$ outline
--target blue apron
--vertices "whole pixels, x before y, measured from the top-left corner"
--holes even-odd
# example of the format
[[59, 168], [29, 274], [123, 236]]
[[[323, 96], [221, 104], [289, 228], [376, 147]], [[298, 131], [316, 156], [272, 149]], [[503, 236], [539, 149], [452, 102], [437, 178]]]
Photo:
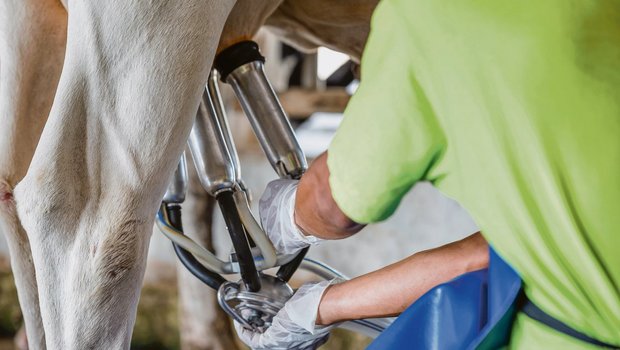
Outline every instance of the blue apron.
[[425, 294], [400, 315], [397, 320], [380, 335], [367, 349], [371, 350], [420, 349], [495, 349], [507, 344], [517, 309], [517, 302], [521, 293], [522, 282], [518, 274], [490, 248], [489, 268], [468, 273], [436, 287]]

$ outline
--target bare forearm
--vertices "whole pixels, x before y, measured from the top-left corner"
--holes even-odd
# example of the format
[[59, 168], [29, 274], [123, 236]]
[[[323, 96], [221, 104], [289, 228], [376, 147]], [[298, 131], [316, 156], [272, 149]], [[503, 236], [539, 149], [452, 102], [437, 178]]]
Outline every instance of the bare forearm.
[[464, 273], [484, 268], [488, 265], [488, 245], [480, 233], [476, 233], [462, 240], [434, 249], [418, 253], [389, 266], [346, 282], [332, 286], [326, 291], [320, 304], [316, 324], [323, 325], [354, 319], [394, 316], [399, 314], [427, 291]]
[[305, 234], [310, 234], [323, 239], [340, 239], [348, 237], [356, 233], [364, 227], [364, 225], [359, 224], [348, 218], [339, 208], [332, 196], [329, 181], [329, 170], [327, 164], [327, 152], [324, 153], [315, 160], [300, 181], [295, 204], [295, 222]]

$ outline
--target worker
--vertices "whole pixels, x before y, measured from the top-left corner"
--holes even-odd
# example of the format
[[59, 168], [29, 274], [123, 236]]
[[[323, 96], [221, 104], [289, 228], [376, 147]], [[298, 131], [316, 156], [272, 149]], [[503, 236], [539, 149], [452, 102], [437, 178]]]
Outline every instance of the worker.
[[563, 0], [533, 1], [446, 1], [381, 0], [373, 15], [370, 34], [362, 60], [361, 84], [346, 109], [343, 122], [327, 152], [316, 159], [300, 181], [278, 180], [269, 184], [259, 206], [263, 226], [279, 253], [290, 253], [323, 240], [343, 239], [359, 231], [364, 225], [389, 218], [403, 197], [418, 181], [429, 181], [468, 210], [482, 231], [464, 240], [413, 256], [379, 271], [340, 284], [329, 281], [303, 285], [276, 316], [271, 327], [262, 334], [236, 327], [242, 340], [255, 349], [312, 349], [323, 343], [334, 324], [351, 319], [397, 315], [409, 306], [414, 309], [425, 293], [461, 274], [485, 268], [489, 261], [487, 240], [492, 252], [515, 270], [523, 284], [525, 303], [531, 312], [519, 308], [510, 323], [506, 340], [513, 349], [587, 349], [620, 347], [620, 3], [614, 0], [569, 1]]

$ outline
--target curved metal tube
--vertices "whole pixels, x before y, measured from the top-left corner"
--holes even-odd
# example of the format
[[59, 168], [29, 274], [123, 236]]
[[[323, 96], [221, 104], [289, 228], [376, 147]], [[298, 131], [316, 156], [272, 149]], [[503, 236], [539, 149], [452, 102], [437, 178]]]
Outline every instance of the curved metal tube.
[[393, 321], [389, 319], [364, 319], [360, 320], [355, 320], [344, 322], [337, 327], [339, 328], [362, 334], [374, 339], [378, 337]]
[[[171, 226], [165, 219], [160, 211], [157, 216], [156, 224], [159, 230], [169, 239], [173, 242], [189, 252], [206, 268], [214, 272], [222, 274], [237, 274], [239, 271], [236, 265], [228, 261], [223, 261], [217, 257], [211, 252], [197, 243], [180, 231]], [[297, 255], [294, 254], [290, 255], [278, 255], [274, 266], [284, 265], [294, 259]], [[254, 263], [259, 271], [274, 267], [266, 265], [261, 252], [261, 256], [254, 256]]]
[[212, 271], [223, 274], [232, 274], [237, 273], [234, 268], [232, 263], [223, 261], [218, 258], [211, 252], [194, 241], [173, 227], [165, 220], [161, 211], [159, 211], [157, 218], [156, 223], [161, 232], [172, 241], [191, 253], [202, 264], [207, 268]]
[[244, 226], [245, 226], [247, 232], [252, 238], [259, 249], [264, 260], [261, 270], [276, 266], [277, 258], [275, 248], [254, 217], [249, 207], [249, 204], [246, 193], [242, 191], [236, 191], [234, 194], [235, 203]]
[[300, 265], [300, 269], [310, 272], [326, 280], [339, 279], [345, 281], [350, 279], [343, 274], [327, 265], [315, 260], [309, 258], [305, 258]]

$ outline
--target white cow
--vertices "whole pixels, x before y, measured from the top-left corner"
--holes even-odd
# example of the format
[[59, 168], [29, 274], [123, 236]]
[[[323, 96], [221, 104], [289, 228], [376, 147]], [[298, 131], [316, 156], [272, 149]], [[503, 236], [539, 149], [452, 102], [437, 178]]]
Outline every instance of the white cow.
[[[1, 0], [0, 5], [0, 225], [7, 238], [30, 346], [35, 349], [106, 349], [127, 348], [131, 335], [154, 215], [183, 148], [223, 30], [220, 48], [251, 37], [282, 0], [179, 0], [126, 0], [122, 1], [76, 0], [62, 3], [57, 0]], [[346, 13], [354, 6], [348, 1], [307, 2], [286, 1], [273, 15], [272, 24], [281, 27], [293, 41], [303, 39], [306, 46], [323, 43], [338, 48], [338, 36], [344, 51], [359, 57], [368, 31], [368, 19], [377, 1], [363, 1], [356, 5], [363, 10]], [[337, 7], [345, 22], [325, 22]], [[342, 36], [348, 19], [356, 35]], [[314, 26], [324, 29], [318, 34], [314, 32]], [[225, 22], [234, 5], [232, 16]]]
[[154, 214], [186, 140], [226, 17], [234, 4], [233, 0], [138, 1], [69, 1], [66, 12], [59, 2], [50, 0], [11, 0], [1, 2], [2, 47], [0, 60], [2, 135], [0, 204], [3, 226], [9, 244], [30, 345], [37, 349], [104, 349], [127, 348], [132, 330]]

